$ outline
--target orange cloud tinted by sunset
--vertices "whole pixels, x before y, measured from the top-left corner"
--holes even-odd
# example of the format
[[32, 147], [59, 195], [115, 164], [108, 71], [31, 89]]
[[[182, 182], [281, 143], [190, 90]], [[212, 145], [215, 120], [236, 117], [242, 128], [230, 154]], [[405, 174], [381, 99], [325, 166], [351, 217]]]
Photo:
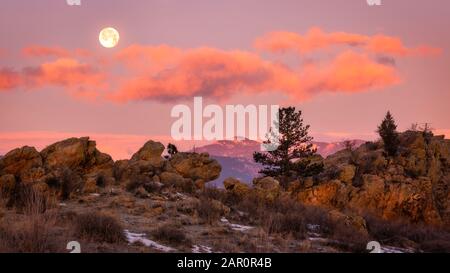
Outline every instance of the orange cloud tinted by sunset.
[[387, 87], [397, 84], [401, 81], [397, 67], [377, 59], [377, 55], [397, 57], [411, 57], [437, 54], [440, 50], [430, 46], [406, 47], [401, 39], [384, 35], [371, 36], [342, 32], [328, 33], [314, 27], [304, 35], [288, 32], [276, 32], [270, 33], [256, 40], [255, 45], [257, 49], [275, 52], [291, 51], [299, 53], [301, 57], [311, 52], [336, 46], [336, 51], [315, 57], [315, 61], [294, 65], [266, 59], [259, 52], [240, 50], [225, 50], [208, 47], [186, 49], [162, 45], [155, 46], [133, 45], [121, 50], [105, 62], [99, 57], [80, 50], [68, 50], [58, 47], [49, 47], [33, 46], [23, 49], [24, 56], [28, 58], [57, 58], [39, 65], [15, 70], [0, 67], [0, 90], [11, 90], [17, 87], [28, 89], [50, 86], [59, 86], [76, 95], [95, 97], [121, 102], [141, 100], [175, 101], [196, 96], [224, 99], [243, 92], [253, 94], [268, 92], [281, 92], [296, 100], [303, 100], [324, 92], [341, 92], [352, 93]]
[[295, 51], [304, 54], [323, 49], [339, 46], [348, 46], [356, 48], [361, 48], [371, 53], [387, 54], [397, 56], [419, 55], [423, 56], [432, 55], [436, 55], [441, 53], [441, 49], [425, 45], [409, 48], [404, 45], [400, 38], [383, 35], [383, 34], [371, 36], [342, 32], [332, 32], [328, 33], [323, 31], [319, 28], [312, 28], [304, 35], [291, 32], [281, 31], [269, 33], [255, 40], [255, 48], [272, 52], [280, 52]]
[[1, 69], [0, 70], [0, 91], [13, 89], [19, 86], [21, 82], [21, 79], [20, 74], [8, 68], [3, 68]]

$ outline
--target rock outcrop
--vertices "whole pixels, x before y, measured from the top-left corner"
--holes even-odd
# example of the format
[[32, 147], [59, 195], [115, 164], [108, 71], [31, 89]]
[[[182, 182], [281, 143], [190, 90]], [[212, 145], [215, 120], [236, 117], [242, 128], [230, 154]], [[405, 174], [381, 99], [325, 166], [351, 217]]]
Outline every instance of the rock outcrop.
[[353, 151], [344, 150], [328, 157], [324, 162], [326, 168], [323, 175], [314, 178], [314, 183], [304, 183], [290, 188], [291, 194], [301, 202], [312, 205], [316, 205], [343, 210], [351, 210], [361, 213], [371, 213], [387, 219], [405, 218], [415, 222], [421, 222], [437, 224], [450, 224], [450, 141], [445, 139], [441, 136], [426, 136], [420, 132], [409, 131], [400, 135], [401, 144], [398, 156], [391, 158], [384, 156], [382, 143], [368, 143]]
[[[0, 171], [1, 181], [6, 181], [11, 192], [17, 187], [21, 185], [29, 185], [42, 191], [46, 191], [51, 188], [60, 195], [64, 192], [65, 197], [73, 191], [82, 191], [84, 186], [89, 184], [92, 189], [91, 181], [97, 183], [99, 179], [109, 182], [113, 181], [113, 161], [110, 156], [97, 150], [95, 141], [90, 141], [88, 137], [82, 138], [73, 138], [58, 142], [49, 146], [40, 152], [33, 147], [24, 147], [12, 150], [0, 159]], [[14, 187], [11, 188], [12, 181], [14, 178]]]
[[121, 185], [137, 184], [133, 188], [140, 192], [140, 196], [145, 196], [145, 190], [163, 186], [172, 186], [186, 188], [202, 187], [208, 182], [220, 176], [221, 165], [216, 160], [209, 158], [209, 154], [179, 153], [166, 160], [161, 156], [165, 148], [160, 142], [149, 141], [128, 160], [113, 161], [110, 155], [100, 152], [96, 147], [96, 143], [87, 137], [82, 138], [71, 138], [52, 144], [39, 152], [33, 147], [24, 147], [12, 150], [0, 159], [0, 192], [5, 193], [12, 193], [18, 185], [29, 184], [47, 192], [50, 188], [55, 194], [68, 199], [71, 194], [82, 193], [95, 193], [99, 191], [99, 187], [116, 184]]

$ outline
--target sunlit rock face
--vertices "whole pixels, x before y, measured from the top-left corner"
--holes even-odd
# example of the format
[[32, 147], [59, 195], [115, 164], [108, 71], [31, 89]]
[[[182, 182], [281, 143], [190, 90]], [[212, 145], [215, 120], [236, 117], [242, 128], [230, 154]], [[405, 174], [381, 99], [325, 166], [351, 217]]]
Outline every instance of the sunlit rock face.
[[414, 222], [420, 222], [442, 224], [450, 224], [450, 159], [449, 155], [450, 141], [441, 136], [425, 137], [419, 132], [408, 131], [400, 135], [401, 144], [399, 154], [393, 158], [386, 157], [383, 152], [383, 145], [379, 142], [364, 145], [352, 152], [344, 150], [330, 156], [324, 160], [325, 170], [321, 177], [317, 177], [313, 183], [295, 188], [292, 192], [298, 200], [307, 204], [345, 209], [349, 209], [363, 213], [369, 212], [387, 219], [406, 218]]

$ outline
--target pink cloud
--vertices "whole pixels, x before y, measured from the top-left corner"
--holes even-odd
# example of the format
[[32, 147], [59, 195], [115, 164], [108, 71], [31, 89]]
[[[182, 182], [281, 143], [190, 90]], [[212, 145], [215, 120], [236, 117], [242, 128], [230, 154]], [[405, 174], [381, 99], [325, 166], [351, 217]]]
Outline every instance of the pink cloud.
[[267, 59], [257, 52], [240, 50], [228, 50], [206, 47], [184, 49], [165, 45], [154, 46], [132, 45], [121, 50], [107, 61], [101, 57], [82, 54], [82, 50], [69, 50], [58, 47], [45, 47], [33, 45], [22, 50], [25, 55], [35, 57], [58, 57], [54, 60], [45, 62], [37, 66], [24, 68], [18, 72], [5, 68], [0, 71], [0, 90], [10, 90], [19, 86], [30, 89], [48, 86], [60, 86], [76, 96], [91, 99], [106, 99], [118, 102], [144, 100], [175, 101], [200, 96], [218, 99], [226, 99], [234, 95], [245, 93], [250, 95], [274, 91], [283, 93], [298, 101], [308, 99], [319, 93], [328, 92], [336, 93], [340, 92], [353, 93], [389, 87], [401, 82], [397, 68], [388, 63], [377, 60], [377, 54], [388, 54], [398, 56], [405, 56], [437, 54], [438, 50], [428, 46], [409, 48], [405, 47], [399, 38], [382, 35], [369, 36], [351, 33], [339, 32], [327, 33], [318, 28], [313, 28], [305, 35], [288, 32], [278, 32], [270, 33], [256, 40], [257, 48], [276, 52], [290, 50], [306, 53], [335, 46], [351, 46], [332, 53], [322, 56], [317, 61], [298, 65], [286, 64]]
[[21, 79], [20, 74], [15, 71], [11, 69], [5, 68], [1, 69], [0, 70], [0, 91], [5, 91], [13, 89], [17, 87], [21, 84]]
[[437, 55], [441, 53], [442, 49], [424, 45], [410, 48], [405, 46], [400, 38], [380, 34], [372, 36], [363, 35], [344, 32], [325, 32], [321, 29], [316, 27], [311, 29], [304, 35], [292, 32], [282, 31], [268, 33], [262, 37], [256, 39], [254, 45], [257, 49], [277, 53], [292, 51], [304, 54], [319, 50], [325, 49], [338, 46], [347, 46], [357, 48], [361, 48], [370, 53], [388, 54], [395, 56], [422, 56]]
[[[306, 99], [320, 92], [362, 92], [372, 88], [380, 88], [396, 84], [400, 81], [395, 69], [388, 65], [381, 64], [364, 54], [347, 51], [340, 54], [333, 60], [319, 64], [311, 64], [300, 67], [292, 67], [265, 60], [260, 56], [254, 53], [242, 51], [227, 51], [210, 48], [199, 48], [184, 51], [175, 58], [171, 57], [170, 65], [153, 72], [146, 70], [139, 76], [126, 81], [117, 92], [111, 96], [114, 100], [121, 101], [155, 99], [164, 101], [201, 96], [223, 99], [240, 92], [259, 93], [270, 91], [278, 91], [300, 100]], [[144, 56], [155, 56], [160, 49], [148, 48], [140, 53]]]
[[59, 86], [64, 88], [69, 92], [74, 95], [92, 99], [99, 96], [99, 91], [103, 89], [107, 86], [106, 81], [106, 75], [90, 64], [82, 63], [76, 59], [70, 58], [60, 58], [51, 62], [47, 62], [36, 66], [25, 67], [20, 71], [16, 71], [9, 69], [0, 69], [0, 91], [7, 91], [19, 87], [26, 89], [34, 89], [49, 86]]

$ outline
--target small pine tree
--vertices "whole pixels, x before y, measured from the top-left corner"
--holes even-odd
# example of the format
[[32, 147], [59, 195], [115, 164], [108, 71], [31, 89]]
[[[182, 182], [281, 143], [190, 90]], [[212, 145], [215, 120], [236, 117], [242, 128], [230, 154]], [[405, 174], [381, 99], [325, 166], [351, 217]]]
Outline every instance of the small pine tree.
[[383, 140], [385, 152], [390, 156], [395, 156], [397, 152], [399, 144], [398, 132], [396, 130], [397, 126], [393, 117], [389, 111], [388, 111], [384, 119], [380, 125], [379, 124], [378, 129], [377, 131], [382, 139]]
[[173, 144], [169, 143], [167, 147], [168, 153], [171, 157], [172, 156], [178, 153], [178, 151], [177, 147]]
[[310, 167], [310, 159], [316, 152], [311, 142], [313, 138], [308, 135], [309, 125], [303, 125], [303, 120], [301, 116], [301, 111], [296, 112], [295, 107], [279, 108], [279, 114], [278, 125], [279, 131], [276, 135], [271, 132], [264, 144], [269, 145], [274, 143], [273, 137], [279, 145], [275, 150], [262, 153], [256, 151], [253, 156], [255, 162], [260, 163], [265, 167], [259, 172], [265, 175], [284, 178], [294, 175], [308, 176], [316, 174], [316, 169], [321, 170], [314, 164], [314, 171]]

